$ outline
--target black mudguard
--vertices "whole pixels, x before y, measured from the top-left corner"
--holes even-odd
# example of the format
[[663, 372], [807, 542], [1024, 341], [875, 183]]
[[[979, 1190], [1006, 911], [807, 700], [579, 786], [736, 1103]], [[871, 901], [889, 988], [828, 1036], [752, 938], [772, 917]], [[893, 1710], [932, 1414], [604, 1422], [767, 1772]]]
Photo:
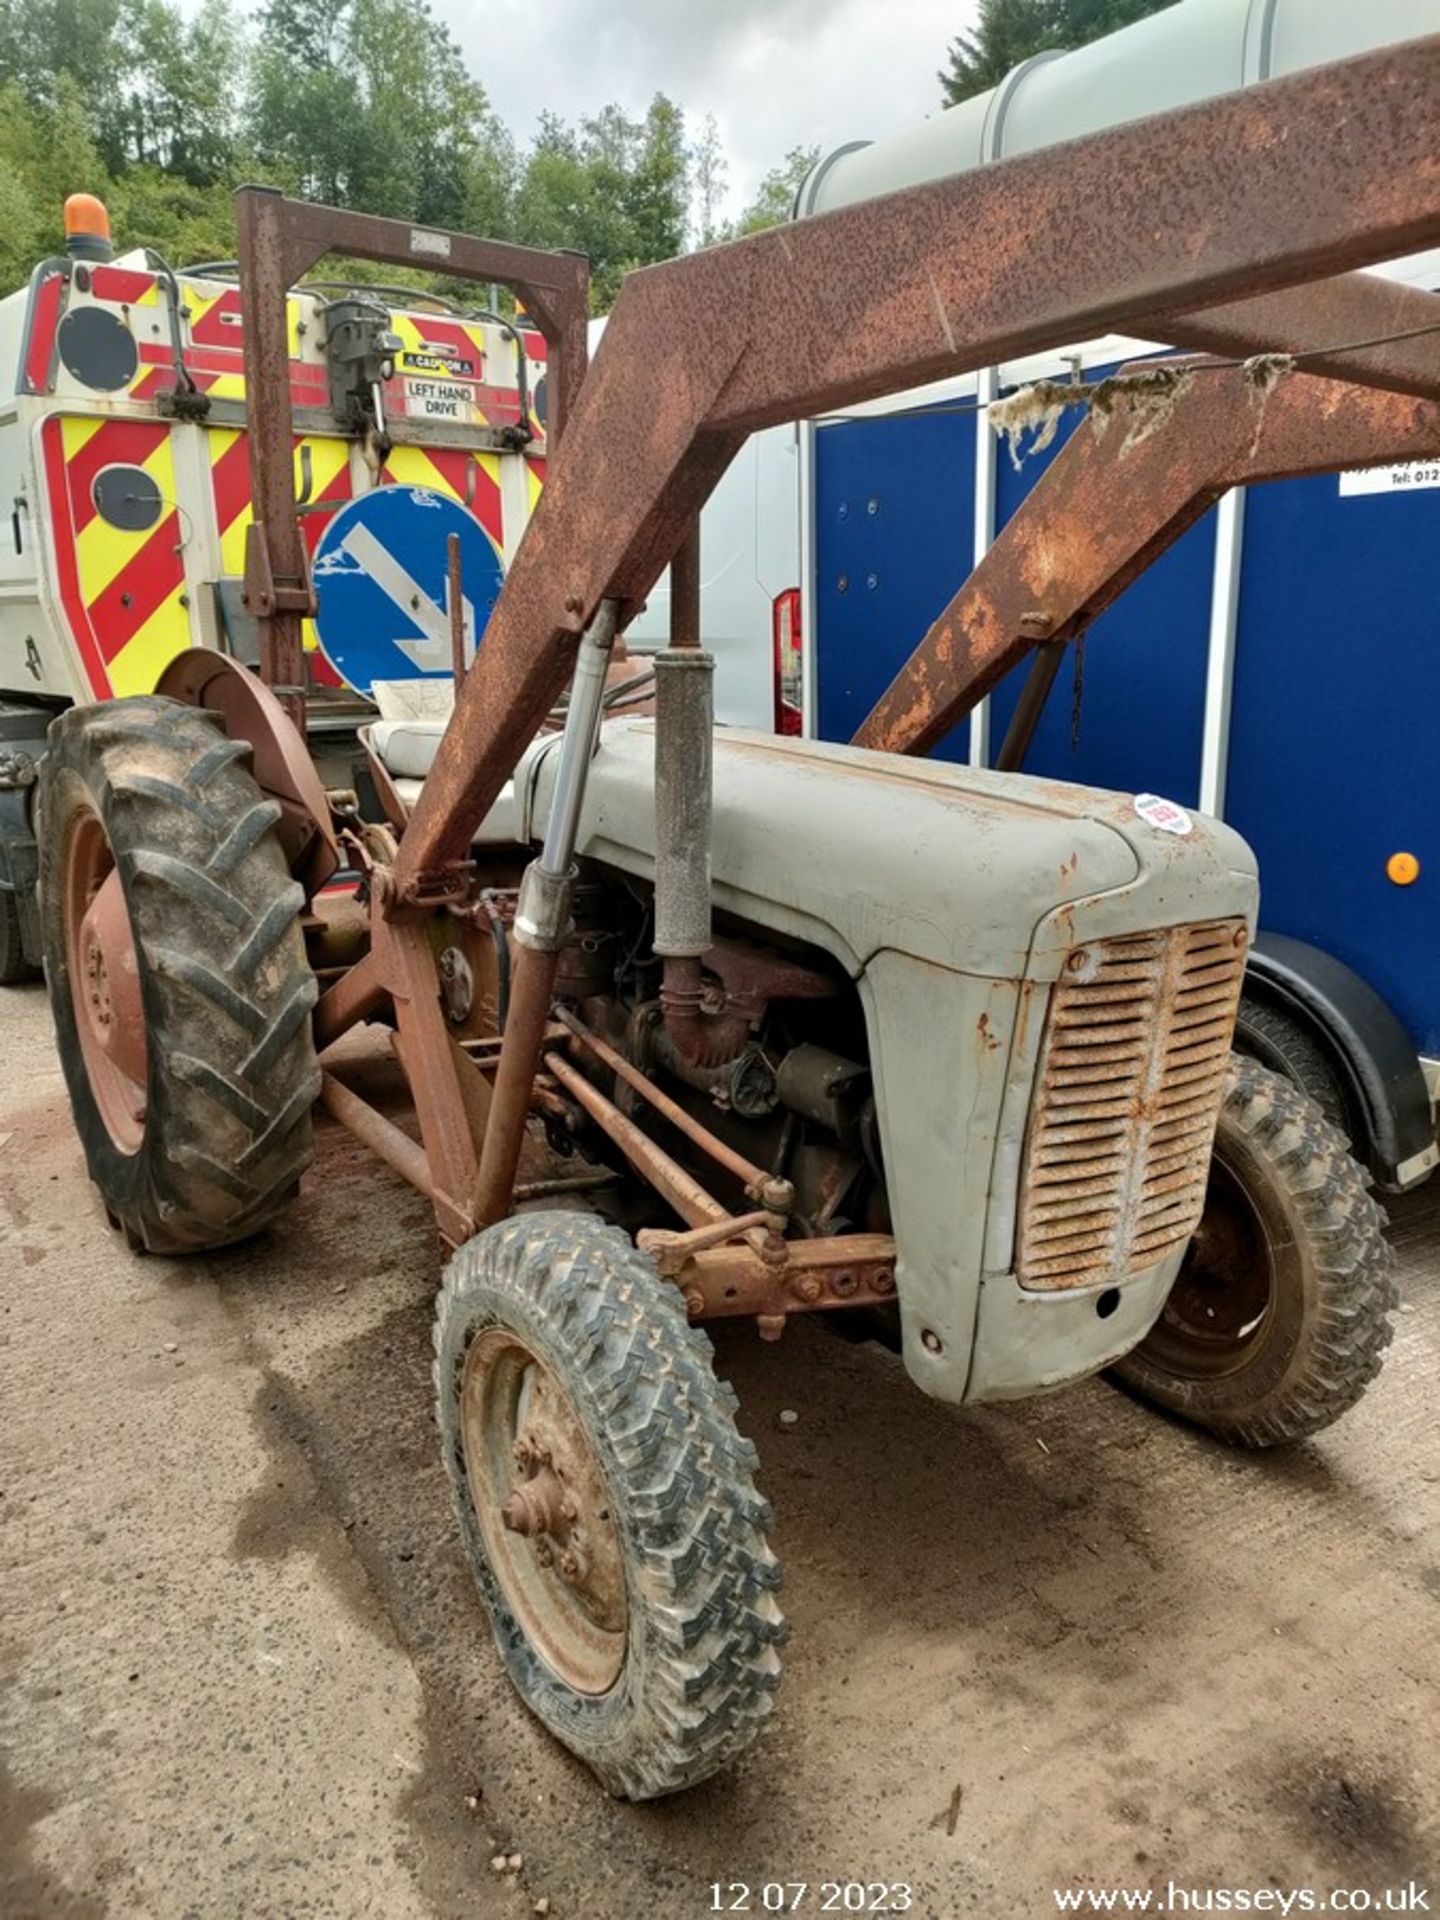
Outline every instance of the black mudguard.
[[1412, 1042], [1394, 1011], [1361, 976], [1326, 952], [1296, 938], [1262, 931], [1257, 937], [1246, 969], [1245, 996], [1268, 1004], [1303, 1025], [1324, 1050], [1346, 1094], [1356, 1131], [1352, 1144], [1382, 1187], [1396, 1192], [1425, 1178], [1436, 1163], [1436, 1137], [1427, 1084]]

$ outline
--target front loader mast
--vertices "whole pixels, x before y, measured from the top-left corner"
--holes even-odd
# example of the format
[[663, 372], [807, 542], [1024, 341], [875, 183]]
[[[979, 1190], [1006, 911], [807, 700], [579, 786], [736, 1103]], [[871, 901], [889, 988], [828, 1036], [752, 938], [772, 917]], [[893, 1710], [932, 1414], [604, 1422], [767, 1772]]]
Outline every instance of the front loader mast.
[[[864, 743], [920, 752], [1024, 650], [1075, 629], [1228, 485], [1259, 475], [1401, 457], [1440, 445], [1440, 374], [1426, 336], [1355, 352], [1342, 344], [1440, 325], [1440, 302], [1349, 271], [1440, 241], [1440, 173], [1430, 147], [1440, 102], [1440, 36], [1300, 75], [961, 177], [936, 182], [630, 275], [583, 385], [583, 274], [578, 262], [449, 237], [482, 277], [516, 284], [557, 348], [566, 420], [560, 447], [553, 415], [547, 483], [396, 855], [371, 873], [369, 951], [323, 992], [313, 1019], [321, 1053], [359, 1021], [385, 1014], [416, 1105], [421, 1146], [327, 1073], [329, 1108], [433, 1199], [442, 1234], [453, 1246], [508, 1212], [539, 1070], [567, 1088], [690, 1228], [655, 1247], [694, 1316], [747, 1311], [772, 1332], [791, 1311], [894, 1297], [894, 1241], [878, 1233], [789, 1241], [785, 1183], [742, 1169], [753, 1212], [733, 1216], [571, 1065], [568, 1055], [605, 1044], [552, 1009], [605, 656], [666, 565], [675, 563], [671, 654], [698, 638], [696, 516], [748, 432], [1116, 328], [1228, 355], [1306, 350], [1312, 370], [1260, 395], [1231, 375], [1207, 374], [1180, 388], [1167, 429], [1124, 450], [1125, 424], [1076, 436], [1026, 510], [920, 647], [861, 732]], [[327, 248], [414, 259], [412, 229], [244, 191], [240, 197], [247, 367], [256, 519], [251, 608], [269, 631], [264, 668], [296, 706], [299, 620], [311, 603], [294, 514], [283, 294], [300, 270]], [[527, 874], [516, 919], [517, 958], [503, 1039], [466, 1049], [446, 1030], [428, 916], [473, 910], [472, 836], [546, 714], [573, 680], [546, 846]], [[656, 847], [706, 832], [706, 764], [671, 752], [697, 708], [685, 698], [657, 717], [663, 805]], [[666, 1019], [681, 1046], [698, 921], [691, 912], [666, 959]], [[1095, 515], [1097, 469], [1124, 472], [1127, 506]], [[734, 1152], [687, 1115], [690, 1142], [734, 1174]], [[629, 1091], [674, 1123], [664, 1092], [632, 1066]], [[1037, 560], [1047, 502], [1066, 537], [1065, 550]], [[674, 922], [673, 863], [657, 861], [658, 913]]]

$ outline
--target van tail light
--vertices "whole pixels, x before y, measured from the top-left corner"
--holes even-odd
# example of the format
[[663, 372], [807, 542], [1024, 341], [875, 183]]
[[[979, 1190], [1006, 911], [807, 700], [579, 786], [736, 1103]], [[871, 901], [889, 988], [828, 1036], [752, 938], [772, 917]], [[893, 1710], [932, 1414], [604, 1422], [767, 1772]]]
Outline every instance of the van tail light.
[[777, 594], [772, 601], [772, 626], [774, 669], [774, 726], [778, 735], [799, 736], [802, 730], [801, 660], [802, 650], [800, 589], [792, 587]]

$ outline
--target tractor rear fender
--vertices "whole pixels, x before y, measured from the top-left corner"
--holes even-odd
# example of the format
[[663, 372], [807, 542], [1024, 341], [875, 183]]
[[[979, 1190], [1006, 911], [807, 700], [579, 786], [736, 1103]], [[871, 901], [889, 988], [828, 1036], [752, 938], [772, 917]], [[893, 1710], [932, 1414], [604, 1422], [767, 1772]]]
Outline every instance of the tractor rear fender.
[[230, 657], [208, 648], [191, 648], [179, 654], [165, 670], [155, 688], [156, 694], [220, 713], [230, 738], [247, 740], [253, 751], [253, 775], [260, 788], [283, 807], [280, 836], [292, 872], [312, 897], [342, 864], [325, 790], [303, 739], [274, 694], [250, 671]]
[[1384, 1189], [1396, 1192], [1424, 1180], [1440, 1159], [1428, 1090], [1414, 1047], [1400, 1020], [1382, 997], [1352, 969], [1315, 946], [1288, 936], [1263, 932], [1257, 936], [1247, 967], [1245, 999], [1275, 1008], [1299, 1024], [1322, 1049], [1344, 1093], [1354, 1149]]

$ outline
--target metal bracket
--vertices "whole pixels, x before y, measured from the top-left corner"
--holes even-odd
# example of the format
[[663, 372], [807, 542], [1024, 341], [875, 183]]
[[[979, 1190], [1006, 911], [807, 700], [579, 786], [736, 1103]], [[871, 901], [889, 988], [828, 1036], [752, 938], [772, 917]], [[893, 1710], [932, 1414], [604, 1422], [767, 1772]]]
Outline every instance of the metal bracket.
[[266, 530], [260, 521], [252, 521], [246, 532], [245, 566], [241, 602], [246, 612], [257, 618], [265, 618], [277, 612], [297, 613], [304, 617], [313, 617], [317, 604], [310, 572], [308, 555], [301, 553], [301, 579], [277, 582], [273, 574]]

